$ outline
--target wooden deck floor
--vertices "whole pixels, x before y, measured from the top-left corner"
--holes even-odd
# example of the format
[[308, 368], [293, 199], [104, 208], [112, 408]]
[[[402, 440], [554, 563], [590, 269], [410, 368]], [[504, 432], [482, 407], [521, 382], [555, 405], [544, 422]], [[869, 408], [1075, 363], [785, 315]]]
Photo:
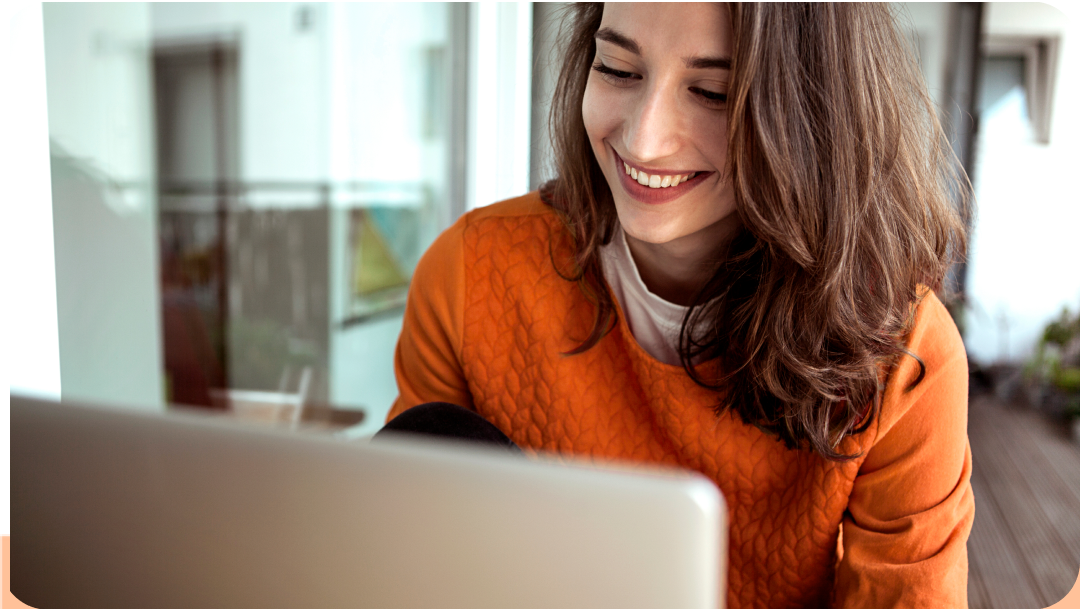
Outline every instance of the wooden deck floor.
[[971, 609], [1043, 609], [1061, 600], [1076, 585], [1080, 563], [1080, 445], [1071, 440], [1066, 429], [1051, 424], [1044, 415], [1022, 407], [1002, 404], [991, 396], [972, 397], [969, 413], [969, 433], [973, 456], [972, 484], [976, 501], [976, 516], [969, 542], [969, 602]]

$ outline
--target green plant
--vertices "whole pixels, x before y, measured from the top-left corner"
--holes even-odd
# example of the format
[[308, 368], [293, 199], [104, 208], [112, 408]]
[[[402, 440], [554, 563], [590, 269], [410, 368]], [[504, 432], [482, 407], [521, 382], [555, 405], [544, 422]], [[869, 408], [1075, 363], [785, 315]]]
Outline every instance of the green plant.
[[1067, 392], [1080, 394], [1080, 367], [1059, 365], [1055, 371], [1053, 377], [1053, 382], [1056, 387]]
[[1066, 306], [1058, 318], [1047, 324], [1033, 356], [1024, 366], [1023, 373], [1025, 382], [1032, 386], [1041, 387], [1053, 396], [1052, 403], [1057, 405], [1055, 409], [1068, 418], [1080, 418], [1080, 315], [1073, 315]]
[[1048, 343], [1044, 339], [1037, 344], [1033, 357], [1026, 362], [1023, 367], [1023, 377], [1026, 383], [1037, 383], [1049, 382], [1060, 363], [1060, 348], [1054, 343]]
[[1080, 334], [1080, 315], [1072, 315], [1066, 306], [1062, 311], [1060, 317], [1056, 320], [1048, 324], [1044, 330], [1042, 342], [1056, 344], [1063, 347]]
[[1071, 419], [1080, 418], [1080, 367], [1074, 366], [1058, 366], [1053, 379], [1053, 383], [1056, 388], [1064, 394], [1064, 413], [1067, 418]]

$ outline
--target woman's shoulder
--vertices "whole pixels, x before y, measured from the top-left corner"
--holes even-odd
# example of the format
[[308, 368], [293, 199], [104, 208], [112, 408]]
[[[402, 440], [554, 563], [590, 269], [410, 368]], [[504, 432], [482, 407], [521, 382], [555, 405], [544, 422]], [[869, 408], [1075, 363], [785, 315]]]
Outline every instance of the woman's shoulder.
[[936, 403], [925, 410], [935, 416], [952, 417], [966, 417], [967, 395], [967, 357], [962, 338], [951, 315], [935, 292], [926, 288], [921, 288], [921, 297], [915, 307], [914, 318], [906, 343], [907, 353], [901, 356], [888, 378], [882, 404], [878, 438], [887, 433], [891, 428], [921, 402], [928, 400]]
[[553, 210], [543, 203], [537, 191], [475, 209], [461, 216], [457, 221], [438, 236], [421, 258], [413, 278], [423, 285], [435, 286], [445, 293], [456, 293], [464, 284], [468, 268], [477, 260], [491, 262], [505, 258], [497, 254], [512, 250], [519, 255], [533, 253], [534, 257], [549, 256], [546, 237], [558, 219]]
[[535, 222], [547, 226], [556, 218], [553, 210], [543, 203], [537, 190], [521, 196], [505, 200], [472, 210], [464, 214], [438, 236], [425, 253], [422, 259], [428, 259], [428, 263], [437, 262], [444, 263], [459, 257], [463, 249], [476, 243], [485, 235], [512, 227], [516, 227], [523, 223]]
[[936, 293], [928, 288], [922, 287], [920, 291], [921, 297], [915, 309], [914, 320], [907, 342], [907, 349], [922, 359], [927, 366], [932, 363], [939, 367], [955, 359], [966, 359], [966, 353], [960, 333], [951, 315]]
[[426, 257], [446, 258], [463, 249], [485, 242], [487, 247], [495, 247], [506, 246], [502, 242], [512, 233], [519, 233], [523, 227], [531, 227], [548, 232], [551, 226], [558, 221], [554, 211], [541, 200], [538, 191], [533, 191], [524, 195], [477, 208], [464, 214], [452, 225], [441, 233], [429, 248]]
[[556, 218], [554, 211], [542, 201], [538, 191], [533, 191], [523, 195], [484, 206], [473, 210], [465, 214], [458, 223], [463, 224], [463, 228], [470, 227], [490, 228], [495, 225], [509, 221], [528, 221], [532, 220], [547, 223]]
[[906, 346], [911, 355], [903, 355], [888, 382], [876, 431], [851, 488], [843, 526], [844, 554], [837, 571], [836, 598], [859, 604], [879, 591], [895, 599], [906, 596], [933, 606], [954, 606], [963, 599], [965, 544], [973, 520], [974, 502], [970, 484], [971, 458], [967, 435], [967, 362], [960, 335], [948, 311], [935, 294], [926, 290], [915, 308], [915, 319]]

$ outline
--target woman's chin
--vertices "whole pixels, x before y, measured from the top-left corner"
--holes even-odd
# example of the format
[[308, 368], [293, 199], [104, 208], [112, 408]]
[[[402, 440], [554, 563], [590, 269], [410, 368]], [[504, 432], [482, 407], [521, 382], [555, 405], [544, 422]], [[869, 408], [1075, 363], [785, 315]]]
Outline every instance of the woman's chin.
[[648, 245], [674, 247], [674, 251], [693, 256], [695, 251], [703, 255], [708, 255], [725, 242], [736, 232], [740, 223], [738, 215], [732, 210], [718, 218], [692, 218], [685, 221], [673, 221], [646, 214], [638, 214], [631, 210], [619, 210], [619, 220], [626, 237]]

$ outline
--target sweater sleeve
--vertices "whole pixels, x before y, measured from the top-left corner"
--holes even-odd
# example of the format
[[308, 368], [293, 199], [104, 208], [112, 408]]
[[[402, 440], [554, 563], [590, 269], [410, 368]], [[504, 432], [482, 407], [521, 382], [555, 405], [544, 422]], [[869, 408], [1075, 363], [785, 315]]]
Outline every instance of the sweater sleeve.
[[464, 309], [464, 255], [463, 240], [468, 217], [464, 216], [441, 234], [423, 255], [414, 273], [407, 298], [402, 330], [395, 352], [394, 367], [399, 394], [387, 417], [387, 422], [412, 406], [430, 402], [447, 402], [472, 409], [473, 404], [461, 364], [462, 329]]
[[847, 609], [868, 607], [939, 608], [967, 607], [967, 542], [974, 516], [974, 501], [970, 482], [972, 464], [967, 432], [967, 361], [961, 338], [948, 312], [932, 292], [920, 303], [908, 348], [925, 363], [925, 376], [917, 386], [907, 389], [919, 372], [918, 362], [905, 355], [887, 382], [875, 439], [857, 475], [842, 526], [842, 553], [836, 576], [836, 606]]

